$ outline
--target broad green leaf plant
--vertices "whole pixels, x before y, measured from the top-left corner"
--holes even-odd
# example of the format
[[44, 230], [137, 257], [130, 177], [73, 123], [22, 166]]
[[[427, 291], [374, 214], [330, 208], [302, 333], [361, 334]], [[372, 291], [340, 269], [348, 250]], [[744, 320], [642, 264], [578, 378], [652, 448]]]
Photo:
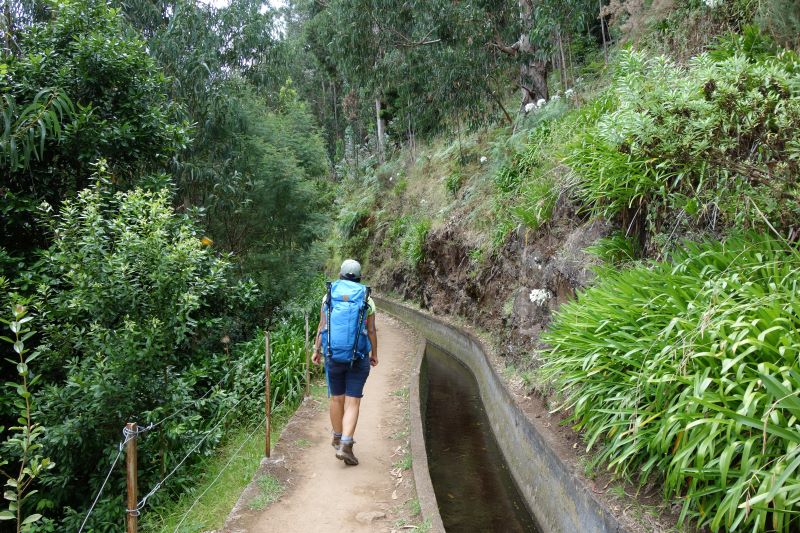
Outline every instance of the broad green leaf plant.
[[543, 376], [564, 394], [560, 409], [569, 410], [574, 426], [584, 434], [588, 448], [596, 450], [596, 461], [623, 476], [663, 482], [664, 496], [681, 506], [681, 521], [691, 517], [712, 530], [797, 531], [800, 500], [800, 301], [800, 253], [779, 239], [752, 234], [721, 243], [691, 244], [670, 262], [645, 265], [619, 272], [608, 270], [597, 284], [560, 309], [549, 332], [543, 337], [552, 349], [544, 353]]

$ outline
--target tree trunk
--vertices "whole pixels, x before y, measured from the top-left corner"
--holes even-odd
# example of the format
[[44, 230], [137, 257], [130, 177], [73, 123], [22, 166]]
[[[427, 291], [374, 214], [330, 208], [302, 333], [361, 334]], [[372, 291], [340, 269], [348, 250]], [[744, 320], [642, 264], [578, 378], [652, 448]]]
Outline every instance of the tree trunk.
[[379, 96], [375, 100], [377, 135], [377, 143], [378, 159], [380, 163], [383, 163], [385, 159], [385, 120], [382, 115], [382, 103]]
[[607, 28], [604, 15], [603, 14], [603, 9], [602, 0], [600, 0], [600, 5], [599, 16], [601, 27], [603, 46], [605, 64], [607, 65], [609, 57], [608, 54], [608, 41], [606, 32]]
[[562, 88], [565, 89], [568, 87], [568, 66], [565, 55], [562, 34], [560, 28], [557, 31], [558, 38], [558, 42], [560, 57], [560, 67], [562, 83]]
[[408, 128], [408, 137], [409, 145], [411, 152], [411, 159], [414, 164], [416, 161], [416, 149], [415, 136], [411, 117], [411, 113], [407, 114]]
[[522, 106], [540, 99], [548, 100], [549, 96], [547, 80], [551, 65], [549, 61], [537, 59], [536, 49], [530, 41], [529, 35], [533, 25], [533, 16], [534, 0], [519, 0], [520, 13], [522, 24], [522, 31], [516, 47], [519, 55], [520, 65], [520, 85], [522, 92]]
[[12, 53], [12, 43], [14, 40], [13, 34], [14, 34], [13, 18], [11, 13], [10, 4], [10, 0], [6, 0], [4, 4], [4, 10], [5, 26], [4, 30], [5, 44], [5, 49], [10, 56]]

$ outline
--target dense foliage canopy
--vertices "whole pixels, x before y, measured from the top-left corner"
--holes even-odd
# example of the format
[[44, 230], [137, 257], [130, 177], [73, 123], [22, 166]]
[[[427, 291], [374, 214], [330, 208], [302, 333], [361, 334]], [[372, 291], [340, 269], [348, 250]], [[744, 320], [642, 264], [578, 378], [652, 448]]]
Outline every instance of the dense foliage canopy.
[[[229, 429], [253, 417], [259, 379], [257, 347], [239, 348], [259, 325], [280, 323], [292, 309], [302, 309], [317, 287], [322, 258], [318, 243], [326, 231], [330, 165], [315, 119], [300, 99], [285, 69], [269, 60], [282, 54], [274, 23], [276, 13], [257, 2], [240, 1], [218, 8], [187, 2], [113, 4], [102, 0], [69, 0], [61, 2], [9, 2], [2, 29], [5, 46], [0, 55], [0, 106], [4, 119], [0, 155], [3, 177], [0, 186], [0, 282], [3, 308], [16, 304], [10, 327], [23, 335], [25, 373], [4, 364], [0, 425], [15, 431], [0, 445], [12, 468], [45, 463], [19, 485], [19, 493], [0, 517], [49, 530], [78, 530], [107, 472], [97, 467], [111, 463], [124, 422], [159, 423], [159, 433], [142, 442], [148, 460], [140, 466], [140, 484], [153, 485], [171, 469], [209, 453]], [[111, 490], [104, 494], [85, 526], [95, 531], [118, 531], [121, 519], [122, 477], [112, 471]], [[284, 335], [293, 357], [283, 370], [287, 385], [276, 388], [275, 399], [293, 399], [302, 362], [295, 349], [300, 338], [296, 315]], [[191, 470], [172, 479], [174, 491], [189, 482]], [[20, 416], [35, 425], [14, 426], [12, 421]], [[151, 503], [168, 500], [170, 492], [153, 496]], [[231, 354], [250, 354], [251, 359], [231, 360]]]
[[[275, 403], [296, 401], [302, 355], [301, 311], [315, 307], [324, 262], [343, 254], [371, 262], [374, 253], [399, 266], [394, 279], [418, 276], [439, 224], [464, 223], [491, 236], [468, 253], [469, 266], [500, 259], [510, 236], [545, 231], [558, 215], [601, 220], [617, 231], [591, 248], [606, 260], [597, 285], [563, 308], [549, 334], [544, 376], [565, 391], [565, 405], [603, 461], [624, 475], [638, 469], [664, 483], [667, 498], [682, 498], [682, 514], [714, 529], [746, 526], [790, 530], [797, 497], [797, 441], [796, 296], [800, 94], [796, 2], [780, 0], [546, 2], [541, 0], [289, 0], [278, 9], [258, 0], [210, 4], [193, 0], [7, 0], [0, 18], [0, 279], [5, 361], [0, 368], [0, 466], [9, 486], [0, 518], [32, 531], [120, 530], [124, 478], [114, 467], [123, 423], [134, 419], [144, 427], [140, 484], [155, 489], [140, 505], [162, 505], [193, 483], [194, 467], [235, 429], [256, 424], [264, 325], [275, 329]], [[458, 222], [444, 199], [474, 209]], [[419, 158], [418, 141], [435, 146]], [[108, 481], [91, 515], [88, 506]]]

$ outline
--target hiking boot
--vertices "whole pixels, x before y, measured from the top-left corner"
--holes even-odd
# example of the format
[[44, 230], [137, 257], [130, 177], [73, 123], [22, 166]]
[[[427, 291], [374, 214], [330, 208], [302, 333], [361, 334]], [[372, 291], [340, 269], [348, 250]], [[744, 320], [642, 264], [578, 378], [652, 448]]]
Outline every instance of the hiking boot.
[[358, 459], [354, 456], [353, 451], [353, 446], [354, 442], [349, 442], [347, 443], [342, 443], [340, 448], [337, 450], [336, 455], [337, 458], [344, 461], [346, 465], [354, 466], [359, 464]]
[[332, 441], [331, 445], [338, 451], [340, 449], [341, 443], [341, 436], [339, 435], [333, 435]]

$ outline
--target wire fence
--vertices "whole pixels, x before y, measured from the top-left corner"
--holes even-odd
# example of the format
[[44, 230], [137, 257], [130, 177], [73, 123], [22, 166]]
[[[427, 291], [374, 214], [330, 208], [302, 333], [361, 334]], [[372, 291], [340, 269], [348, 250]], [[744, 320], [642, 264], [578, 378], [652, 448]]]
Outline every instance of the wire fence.
[[[199, 502], [217, 482], [250, 441], [257, 432], [262, 426], [260, 425], [266, 421], [263, 419], [259, 419], [252, 430], [237, 449], [231, 456], [227, 462], [212, 481], [208, 485], [195, 499], [191, 505], [184, 514], [174, 529], [174, 533], [178, 532], [180, 527], [184, 522], [191, 512]], [[287, 399], [292, 396], [288, 395], [274, 408], [275, 412], [287, 403]], [[300, 388], [295, 388], [291, 392], [297, 392]]]
[[[134, 439], [161, 426], [167, 421], [192, 408], [215, 391], [235, 372], [242, 370], [250, 362], [243, 358], [236, 367], [229, 369], [224, 376], [213, 384], [200, 396], [191, 403], [150, 424], [132, 431], [128, 427], [122, 428], [123, 438], [119, 443], [117, 451], [77, 533], [83, 532], [103, 493], [127, 445]], [[160, 490], [180, 469], [186, 462], [215, 432], [244, 401], [254, 399], [256, 393], [264, 391], [264, 381], [258, 383], [243, 394], [215, 422], [164, 477], [152, 486], [149, 492], [139, 499], [133, 509], [126, 509], [126, 513], [138, 517], [147, 504], [148, 500]], [[175, 531], [180, 527], [200, 500], [216, 483], [241, 452], [244, 447], [267, 421], [267, 416], [261, 416], [243, 442], [208, 486], [195, 500], [182, 517]], [[277, 405], [271, 407], [277, 410], [288, 403], [302, 387], [291, 388]], [[286, 363], [278, 367], [270, 368], [270, 374], [282, 372], [290, 365]]]
[[139, 500], [135, 509], [128, 509], [127, 512], [138, 516], [146, 504], [148, 499], [154, 495], [181, 467], [188, 459], [215, 431], [220, 426], [242, 401], [251, 397], [256, 391], [260, 391], [263, 385], [260, 384], [253, 388], [245, 395], [239, 398], [236, 402], [210, 429], [205, 432], [203, 436], [176, 465], [167, 475], [154, 485], [152, 489], [143, 497]]
[[151, 425], [146, 427], [137, 429], [136, 431], [132, 431], [125, 427], [122, 429], [123, 439], [119, 444], [117, 453], [89, 509], [79, 529], [79, 533], [82, 533], [88, 519], [91, 515], [98, 502], [123, 451], [128, 442], [136, 438], [140, 435], [150, 430], [153, 426]]

